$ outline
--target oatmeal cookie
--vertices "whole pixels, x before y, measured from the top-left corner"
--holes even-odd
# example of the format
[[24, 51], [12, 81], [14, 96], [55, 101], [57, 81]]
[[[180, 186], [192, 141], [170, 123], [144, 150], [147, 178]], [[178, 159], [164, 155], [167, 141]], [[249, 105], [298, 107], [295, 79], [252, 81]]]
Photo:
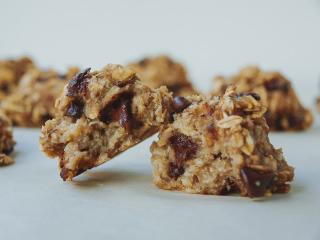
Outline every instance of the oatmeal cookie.
[[180, 64], [175, 62], [168, 57], [164, 56], [159, 56], [152, 58], [146, 58], [136, 63], [128, 64], [132, 69], [137, 72], [137, 76], [147, 85], [152, 88], [157, 88], [163, 85], [168, 87], [169, 91], [173, 92], [175, 96], [186, 96], [191, 95], [197, 93], [188, 79], [186, 71], [184, 67]]
[[280, 131], [303, 130], [309, 128], [313, 122], [313, 117], [311, 112], [302, 106], [289, 80], [284, 77], [283, 75], [278, 72], [265, 72], [257, 67], [251, 66], [244, 68], [236, 75], [228, 79], [221, 76], [215, 77], [216, 87], [212, 94], [219, 95], [223, 94], [228, 85], [232, 84], [236, 85], [239, 92], [253, 92], [258, 94], [261, 98], [261, 103], [267, 106], [268, 110], [266, 113], [265, 117], [271, 130]]
[[0, 112], [0, 166], [7, 165], [8, 165], [14, 162], [12, 158], [9, 156], [12, 152], [14, 148], [15, 142], [13, 139], [12, 130], [12, 126], [11, 122], [5, 115], [1, 110]]
[[23, 75], [19, 83], [15, 92], [1, 102], [1, 108], [12, 121], [14, 125], [26, 127], [40, 127], [44, 124], [46, 120], [53, 118], [55, 111], [54, 106], [55, 100], [59, 97], [62, 92], [64, 87], [69, 79], [71, 79], [79, 70], [75, 67], [71, 67], [65, 75], [58, 74], [55, 70], [42, 71], [36, 68], [31, 69]]
[[132, 70], [118, 65], [108, 65], [100, 71], [91, 71], [87, 69], [76, 76], [67, 84], [62, 95], [56, 102], [57, 117], [46, 122], [42, 129], [40, 140], [42, 150], [50, 157], [59, 157], [60, 175], [64, 180], [70, 180], [88, 169], [95, 167], [105, 162], [134, 145], [142, 141], [157, 132], [161, 124], [170, 120], [172, 97], [165, 86], [157, 89], [151, 89], [143, 84]]
[[286, 162], [280, 149], [275, 149], [269, 141], [268, 135], [269, 129], [263, 116], [266, 110], [261, 104], [259, 96], [255, 93], [237, 94], [233, 85], [226, 90], [224, 96], [208, 98], [193, 95], [184, 100], [184, 107], [188, 106], [185, 110], [174, 115], [174, 121], [162, 127], [159, 134], [159, 140], [153, 143], [151, 147], [154, 183], [160, 188], [170, 190], [176, 190], [191, 193], [221, 195], [232, 193], [239, 193], [243, 196], [254, 197], [269, 196], [273, 193], [285, 193], [289, 191], [290, 187], [288, 183], [293, 180], [294, 170]]
[[0, 100], [11, 94], [15, 89], [18, 84], [20, 79], [25, 72], [30, 69], [34, 67], [32, 60], [26, 57], [22, 57], [22, 58], [15, 60], [0, 60]]

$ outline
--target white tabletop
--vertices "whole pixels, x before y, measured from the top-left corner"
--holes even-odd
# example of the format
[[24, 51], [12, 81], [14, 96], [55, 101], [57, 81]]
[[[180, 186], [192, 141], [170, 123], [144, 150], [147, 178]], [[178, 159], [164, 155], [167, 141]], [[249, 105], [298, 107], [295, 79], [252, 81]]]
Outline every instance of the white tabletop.
[[[310, 130], [300, 133], [271, 133], [271, 141], [277, 147], [282, 147], [287, 161], [295, 167], [296, 176], [291, 194], [277, 195], [263, 201], [254, 201], [236, 196], [204, 196], [165, 191], [156, 188], [152, 183], [149, 147], [153, 139], [148, 140], [124, 153], [111, 161], [80, 176], [72, 183], [63, 183], [58, 174], [57, 161], [45, 157], [38, 148], [39, 129], [13, 129], [17, 144], [14, 156], [17, 163], [0, 169], [0, 239], [55, 239], [246, 239], [320, 239], [320, 123], [318, 114], [316, 122]], [[257, 1], [244, 0], [238, 1], [178, 1], [164, 0], [155, 2], [142, 0], [138, 1], [67, 1], [59, 0], [48, 2], [37, 0], [26, 1], [2, 0], [0, 10], [0, 59], [25, 53], [33, 56], [42, 67], [53, 67], [63, 70], [66, 66], [75, 65], [97, 68], [107, 63], [125, 63], [148, 54], [168, 53], [186, 64], [193, 82], [201, 91], [209, 91], [212, 85], [210, 78], [216, 74], [233, 74], [242, 66], [251, 63], [260, 65], [266, 69], [280, 69], [291, 79], [303, 103], [309, 107], [314, 107], [314, 100], [318, 92], [318, 80], [320, 73], [320, 1], [279, 0]]]

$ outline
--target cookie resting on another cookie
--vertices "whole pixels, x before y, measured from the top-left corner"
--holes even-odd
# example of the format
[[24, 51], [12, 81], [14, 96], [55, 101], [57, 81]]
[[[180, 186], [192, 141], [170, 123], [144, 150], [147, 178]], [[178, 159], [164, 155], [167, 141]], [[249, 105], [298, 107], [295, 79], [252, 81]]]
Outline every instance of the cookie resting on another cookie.
[[215, 78], [216, 83], [216, 87], [212, 95], [219, 95], [223, 94], [228, 85], [232, 84], [236, 85], [239, 92], [253, 92], [259, 94], [261, 99], [261, 103], [268, 107], [268, 111], [266, 113], [265, 117], [271, 130], [280, 131], [303, 130], [309, 128], [313, 122], [313, 117], [311, 112], [302, 106], [289, 80], [284, 77], [283, 75], [278, 72], [266, 72], [261, 70], [257, 67], [250, 66], [242, 69], [238, 74], [228, 79], [220, 76]]
[[67, 81], [71, 79], [80, 69], [74, 67], [69, 69], [65, 75], [62, 75], [53, 70], [42, 71], [36, 68], [31, 69], [23, 75], [15, 91], [1, 102], [1, 108], [16, 126], [31, 127], [40, 127], [44, 124], [46, 120], [53, 118], [55, 114], [54, 104], [56, 99], [60, 96]]
[[172, 60], [168, 57], [164, 56], [159, 56], [152, 58], [146, 58], [136, 63], [129, 64], [130, 68], [137, 72], [137, 76], [147, 85], [152, 88], [157, 88], [161, 86], [167, 86], [168, 90], [173, 92], [175, 96], [186, 96], [196, 94], [197, 92], [193, 87], [190, 81], [188, 80], [186, 71], [184, 67], [180, 64]]
[[187, 108], [183, 111], [174, 115], [174, 121], [163, 126], [160, 131], [158, 140], [153, 143], [151, 147], [154, 183], [160, 188], [165, 189], [182, 191], [191, 193], [221, 195], [235, 193], [254, 198], [258, 197], [269, 196], [273, 193], [287, 193], [290, 188], [289, 182], [293, 181], [294, 171], [286, 162], [281, 150], [274, 148], [268, 137], [269, 128], [263, 116], [266, 109], [261, 105], [259, 96], [255, 93], [237, 94], [232, 86], [226, 90], [224, 96], [208, 98], [197, 96], [188, 97], [185, 101]]
[[47, 121], [43, 127], [40, 142], [42, 150], [50, 157], [55, 157], [59, 158], [60, 174], [64, 180], [70, 180], [90, 168], [95, 167], [107, 161], [157, 132], [160, 126], [170, 120], [171, 114], [172, 97], [166, 87], [151, 89], [142, 83], [133, 71], [119, 65], [108, 65], [100, 71], [92, 71], [88, 69], [74, 77], [66, 86], [62, 95], [56, 102], [57, 116], [52, 120]]

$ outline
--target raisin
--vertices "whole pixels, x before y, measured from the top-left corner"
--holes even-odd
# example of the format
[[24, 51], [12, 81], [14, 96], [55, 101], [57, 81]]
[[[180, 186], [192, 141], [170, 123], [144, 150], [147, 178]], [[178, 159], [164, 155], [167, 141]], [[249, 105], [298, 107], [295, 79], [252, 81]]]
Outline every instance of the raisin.
[[68, 89], [67, 96], [72, 97], [73, 97], [84, 94], [85, 95], [87, 90], [88, 80], [90, 76], [90, 72], [91, 68], [87, 68], [82, 72], [79, 73], [69, 81], [67, 89]]
[[178, 177], [184, 174], [185, 170], [184, 170], [183, 166], [180, 166], [174, 163], [170, 162], [168, 168], [168, 176], [175, 179], [176, 181]]
[[251, 197], [263, 197], [266, 191], [271, 185], [275, 176], [274, 172], [268, 171], [261, 171], [247, 167], [243, 167], [240, 171], [241, 177], [247, 189], [248, 196]]
[[190, 159], [194, 157], [197, 152], [198, 148], [198, 145], [193, 141], [191, 137], [185, 135], [180, 133], [177, 133], [169, 138], [169, 142], [175, 153], [175, 158], [176, 162], [178, 165], [182, 165], [185, 161]]
[[261, 99], [260, 95], [256, 93], [252, 92], [245, 92], [238, 94], [239, 97], [246, 96], [252, 96], [255, 100], [260, 101]]
[[290, 83], [284, 80], [280, 80], [275, 78], [269, 81], [265, 82], [265, 86], [268, 91], [282, 91], [286, 93], [288, 92], [290, 87]]
[[176, 98], [175, 96], [173, 100], [173, 104], [172, 106], [175, 113], [179, 113], [181, 112], [191, 104], [186, 98], [178, 96], [176, 96]]
[[67, 110], [65, 115], [68, 116], [72, 117], [76, 119], [80, 118], [83, 112], [84, 104], [81, 100], [77, 99], [75, 99], [75, 100], [71, 102]]

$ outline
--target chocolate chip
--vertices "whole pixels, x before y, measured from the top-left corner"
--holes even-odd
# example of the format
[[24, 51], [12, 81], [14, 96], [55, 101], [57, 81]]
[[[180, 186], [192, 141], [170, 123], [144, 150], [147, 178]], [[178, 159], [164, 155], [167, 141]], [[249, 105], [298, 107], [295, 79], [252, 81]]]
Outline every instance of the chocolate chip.
[[251, 197], [260, 197], [264, 196], [265, 193], [269, 187], [270, 187], [275, 176], [273, 172], [269, 171], [262, 171], [250, 168], [251, 167], [243, 167], [240, 171], [241, 177], [247, 189], [248, 196]]
[[286, 93], [288, 92], [290, 87], [290, 83], [285, 80], [274, 78], [269, 81], [265, 82], [265, 86], [268, 91], [282, 91]]
[[100, 111], [99, 118], [102, 121], [106, 123], [110, 123], [112, 121], [119, 121], [119, 124], [126, 129], [129, 133], [132, 129], [140, 127], [142, 124], [141, 122], [134, 118], [131, 108], [133, 95], [132, 93], [124, 92], [124, 93], [117, 95], [113, 101], [111, 102]]
[[69, 81], [68, 85], [67, 89], [68, 88], [67, 96], [72, 97], [74, 97], [80, 95], [85, 95], [87, 90], [88, 80], [90, 77], [90, 72], [91, 68], [87, 68], [82, 72], [78, 73], [73, 79]]
[[261, 99], [260, 95], [256, 93], [252, 92], [242, 92], [244, 93], [240, 93], [237, 95], [241, 97], [244, 96], [252, 96], [255, 100], [260, 101]]
[[173, 102], [173, 106], [172, 106], [175, 113], [179, 113], [181, 112], [191, 104], [186, 98], [180, 96], [176, 96], [175, 98], [174, 96]]
[[144, 58], [137, 63], [141, 66], [146, 66], [149, 61], [149, 59], [148, 58]]
[[5, 82], [0, 85], [0, 90], [6, 94], [9, 93], [9, 87], [8, 83]]
[[72, 117], [76, 119], [80, 118], [83, 112], [84, 103], [80, 100], [79, 99], [75, 99], [75, 100], [71, 102], [69, 106], [65, 115], [68, 116]]
[[183, 167], [171, 162], [169, 162], [168, 171], [168, 176], [175, 179], [176, 181], [178, 177], [184, 174], [185, 171]]
[[12, 153], [14, 149], [14, 145], [10, 146], [9, 148], [5, 149], [3, 149], [3, 153], [7, 155], [11, 154]]
[[54, 117], [50, 114], [48, 113], [46, 114], [42, 116], [41, 115], [41, 119], [43, 123], [53, 118]]
[[303, 127], [304, 119], [304, 115], [306, 115], [302, 112], [297, 112], [293, 114], [289, 114], [288, 117], [288, 121], [291, 128], [300, 129], [304, 128]]
[[185, 161], [190, 159], [194, 157], [197, 152], [198, 148], [198, 145], [193, 141], [191, 137], [185, 135], [180, 133], [175, 134], [169, 138], [169, 142], [170, 146], [174, 149], [175, 155], [175, 160], [178, 165], [182, 165]]

